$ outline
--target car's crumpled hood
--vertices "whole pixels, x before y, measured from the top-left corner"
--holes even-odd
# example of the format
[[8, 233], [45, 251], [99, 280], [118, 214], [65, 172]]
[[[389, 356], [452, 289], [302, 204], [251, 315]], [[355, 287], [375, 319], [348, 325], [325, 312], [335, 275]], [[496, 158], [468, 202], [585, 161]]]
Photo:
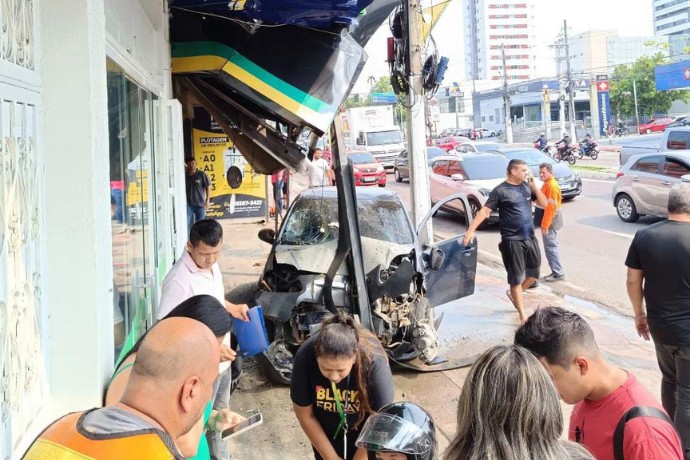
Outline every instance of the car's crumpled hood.
[[[305, 246], [277, 245], [275, 249], [275, 259], [278, 264], [288, 264], [296, 267], [300, 270], [317, 273], [327, 273], [336, 252], [338, 241], [334, 240], [322, 244]], [[414, 247], [411, 243], [407, 245], [387, 242], [366, 237], [362, 237], [362, 244], [364, 272], [368, 273], [380, 264], [386, 268], [396, 256], [410, 253]], [[337, 274], [347, 274], [346, 264], [339, 268]]]
[[498, 179], [475, 180], [468, 180], [464, 181], [464, 184], [472, 187], [481, 188], [485, 188], [491, 190], [500, 184], [505, 181], [505, 178], [496, 178]]

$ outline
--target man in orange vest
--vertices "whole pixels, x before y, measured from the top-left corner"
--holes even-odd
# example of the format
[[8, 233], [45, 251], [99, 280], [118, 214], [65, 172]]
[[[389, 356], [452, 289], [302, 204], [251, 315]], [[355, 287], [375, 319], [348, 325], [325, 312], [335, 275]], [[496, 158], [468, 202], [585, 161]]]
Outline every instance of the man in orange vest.
[[542, 163], [539, 168], [539, 175], [543, 183], [541, 190], [547, 200], [547, 205], [544, 209], [537, 205], [534, 215], [534, 224], [541, 229], [543, 240], [544, 250], [548, 263], [552, 274], [545, 276], [544, 281], [551, 282], [565, 279], [565, 273], [560, 261], [558, 239], [557, 233], [563, 226], [561, 210], [562, 199], [560, 188], [553, 174], [553, 166], [549, 163]]
[[176, 444], [177, 439], [191, 430], [202, 415], [206, 405], [212, 397], [213, 383], [218, 374], [218, 363], [220, 359], [219, 345], [209, 328], [200, 322], [187, 318], [170, 318], [158, 322], [145, 337], [140, 347], [126, 388], [120, 401], [116, 405], [66, 415], [52, 424], [36, 439], [23, 458], [29, 460], [56, 458], [63, 460], [109, 460], [138, 458], [156, 460], [184, 459]]

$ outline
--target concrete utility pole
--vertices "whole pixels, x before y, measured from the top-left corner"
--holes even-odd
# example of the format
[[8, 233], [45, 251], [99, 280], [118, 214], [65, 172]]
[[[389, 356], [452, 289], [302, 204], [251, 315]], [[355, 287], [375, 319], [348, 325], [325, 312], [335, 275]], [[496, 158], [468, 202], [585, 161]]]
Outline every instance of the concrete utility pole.
[[633, 91], [635, 108], [636, 124], [636, 133], [639, 133], [640, 129], [640, 121], [639, 116], [638, 103], [636, 85], [636, 81], [637, 80], [633, 79]]
[[504, 45], [501, 43], [501, 50], [503, 73], [504, 80], [503, 91], [505, 118], [506, 142], [509, 144], [513, 143], [513, 137], [511, 117], [511, 113], [510, 98], [508, 92], [508, 79], [506, 62]]
[[564, 18], [564, 34], [566, 58], [567, 70], [567, 74], [569, 94], [569, 108], [570, 126], [570, 130], [571, 138], [573, 142], [577, 142], [575, 127], [575, 112], [574, 103], [573, 86], [571, 66], [570, 60], [568, 36], [567, 27], [567, 22]]
[[[407, 138], [410, 163], [410, 178], [412, 209], [412, 220], [417, 228], [430, 209], [430, 195], [425, 137], [424, 100], [424, 91], [422, 85], [421, 27], [421, 6], [419, 0], [406, 0], [407, 17], [408, 21], [408, 44], [410, 61], [409, 88], [409, 101], [407, 123], [408, 138]], [[426, 241], [433, 242], [431, 222], [431, 218], [427, 227]]]
[[557, 137], [560, 139], [565, 132], [566, 127], [565, 124], [565, 115], [564, 102], [565, 94], [562, 75], [562, 61], [563, 59], [561, 54], [562, 42], [562, 35], [553, 46], [556, 51], [556, 55], [558, 82], [559, 85], [558, 90], [559, 114], [559, 132]]

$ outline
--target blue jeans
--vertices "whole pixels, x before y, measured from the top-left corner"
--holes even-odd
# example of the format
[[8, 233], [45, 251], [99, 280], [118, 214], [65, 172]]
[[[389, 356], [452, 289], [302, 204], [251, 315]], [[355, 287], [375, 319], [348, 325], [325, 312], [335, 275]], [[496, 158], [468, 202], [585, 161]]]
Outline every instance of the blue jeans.
[[124, 190], [116, 189], [111, 189], [111, 198], [113, 199], [115, 207], [113, 218], [115, 220], [119, 223], [124, 223], [123, 206], [123, 202]]
[[206, 210], [204, 206], [189, 205], [188, 203], [187, 208], [187, 214], [188, 232], [190, 231], [193, 224], [198, 221], [205, 219], [206, 215]]
[[274, 198], [276, 206], [276, 211], [278, 214], [282, 214], [283, 206], [283, 181], [277, 181], [273, 186], [273, 190]]
[[557, 236], [557, 231], [550, 227], [546, 235], [542, 235], [545, 253], [549, 266], [553, 275], [559, 276], [564, 275], [564, 271], [560, 261], [559, 250], [559, 246]]
[[[213, 410], [229, 409], [229, 405], [232, 376], [230, 367], [222, 373], [214, 384]], [[212, 460], [228, 460], [232, 459], [228, 446], [228, 442], [223, 440], [218, 432], [208, 430], [205, 435], [207, 439]]]

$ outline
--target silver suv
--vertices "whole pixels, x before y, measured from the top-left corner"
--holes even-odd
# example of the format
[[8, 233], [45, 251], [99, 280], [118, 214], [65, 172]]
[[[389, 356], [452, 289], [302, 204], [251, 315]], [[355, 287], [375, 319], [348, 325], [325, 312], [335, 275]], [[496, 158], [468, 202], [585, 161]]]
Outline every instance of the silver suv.
[[667, 205], [669, 192], [672, 186], [682, 181], [683, 176], [690, 174], [690, 152], [686, 151], [668, 152], [636, 155], [630, 158], [618, 173], [612, 194], [613, 203], [620, 219], [626, 222], [635, 222], [642, 215], [668, 216]]

